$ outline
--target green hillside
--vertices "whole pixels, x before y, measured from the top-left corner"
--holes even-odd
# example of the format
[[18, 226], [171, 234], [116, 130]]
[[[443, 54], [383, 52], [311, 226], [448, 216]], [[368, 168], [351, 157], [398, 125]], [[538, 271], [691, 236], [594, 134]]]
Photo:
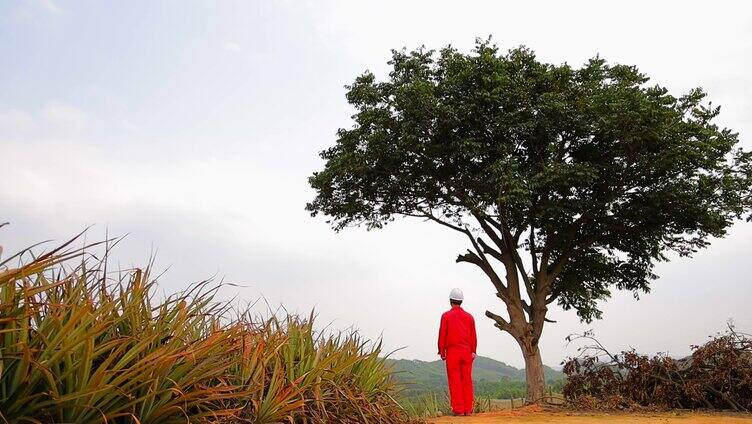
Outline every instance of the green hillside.
[[[480, 356], [473, 363], [473, 378], [476, 388], [476, 393], [481, 392], [485, 395], [496, 397], [507, 397], [508, 393], [515, 394], [524, 392], [525, 371], [496, 360]], [[429, 362], [417, 360], [399, 359], [401, 360], [389, 360], [403, 382], [407, 384], [406, 396], [413, 397], [429, 392], [443, 392], [447, 388], [445, 362], [438, 360]], [[545, 365], [545, 375], [550, 384], [558, 386], [558, 382], [563, 380], [564, 374]]]

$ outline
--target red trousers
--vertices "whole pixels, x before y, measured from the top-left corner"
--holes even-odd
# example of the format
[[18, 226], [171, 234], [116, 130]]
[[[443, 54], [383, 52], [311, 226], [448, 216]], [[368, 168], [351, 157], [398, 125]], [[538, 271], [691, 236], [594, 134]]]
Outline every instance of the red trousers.
[[472, 375], [472, 367], [473, 359], [471, 350], [463, 348], [449, 348], [446, 354], [446, 363], [448, 382], [452, 411], [457, 414], [471, 414], [473, 411], [474, 401]]

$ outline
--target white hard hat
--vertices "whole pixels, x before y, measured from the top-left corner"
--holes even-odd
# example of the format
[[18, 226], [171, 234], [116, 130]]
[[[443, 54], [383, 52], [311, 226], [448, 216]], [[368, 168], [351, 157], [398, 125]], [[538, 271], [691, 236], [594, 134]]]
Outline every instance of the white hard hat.
[[464, 298], [462, 290], [458, 288], [453, 288], [450, 293], [449, 299], [451, 300], [462, 301], [464, 300]]

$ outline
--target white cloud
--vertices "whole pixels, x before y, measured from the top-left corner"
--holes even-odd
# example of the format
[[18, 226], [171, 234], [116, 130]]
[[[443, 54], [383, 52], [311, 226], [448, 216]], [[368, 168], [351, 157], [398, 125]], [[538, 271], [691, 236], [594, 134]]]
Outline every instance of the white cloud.
[[48, 12], [53, 13], [60, 13], [64, 10], [53, 0], [33, 0], [33, 4], [38, 7]]
[[25, 142], [59, 140], [63, 139], [76, 140], [86, 131], [92, 129], [93, 120], [85, 111], [73, 105], [64, 102], [54, 101], [49, 101], [40, 106], [26, 109], [18, 108], [12, 108], [0, 109], [0, 135], [8, 141], [8, 139]]
[[0, 109], [0, 134], [10, 134], [28, 131], [34, 127], [34, 119], [31, 113], [27, 111], [19, 109]]
[[231, 41], [226, 41], [223, 45], [223, 50], [230, 52], [238, 52], [242, 51], [242, 47], [238, 43]]
[[87, 124], [89, 120], [87, 113], [80, 109], [69, 104], [58, 102], [48, 102], [39, 112], [40, 116], [49, 124], [53, 126], [76, 130], [83, 129]]
[[38, 18], [41, 18], [45, 15], [56, 15], [64, 12], [64, 10], [59, 6], [55, 0], [26, 0], [22, 2], [18, 2], [14, 12], [14, 17], [22, 21], [37, 21]]

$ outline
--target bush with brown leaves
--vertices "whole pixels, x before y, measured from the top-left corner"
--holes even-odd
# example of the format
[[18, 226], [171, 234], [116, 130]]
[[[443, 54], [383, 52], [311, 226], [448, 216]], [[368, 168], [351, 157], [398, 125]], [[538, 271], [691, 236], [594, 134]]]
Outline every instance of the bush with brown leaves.
[[676, 359], [663, 355], [649, 357], [630, 350], [613, 355], [589, 333], [569, 337], [568, 340], [587, 340], [593, 343], [581, 349], [582, 355], [566, 360], [563, 370], [568, 378], [563, 390], [567, 403], [575, 408], [590, 409], [619, 409], [638, 408], [661, 409], [727, 409], [749, 412], [752, 408], [752, 338], [748, 335], [737, 331], [729, 324], [728, 332], [712, 337], [706, 344], [692, 346], [692, 353], [688, 358]]

